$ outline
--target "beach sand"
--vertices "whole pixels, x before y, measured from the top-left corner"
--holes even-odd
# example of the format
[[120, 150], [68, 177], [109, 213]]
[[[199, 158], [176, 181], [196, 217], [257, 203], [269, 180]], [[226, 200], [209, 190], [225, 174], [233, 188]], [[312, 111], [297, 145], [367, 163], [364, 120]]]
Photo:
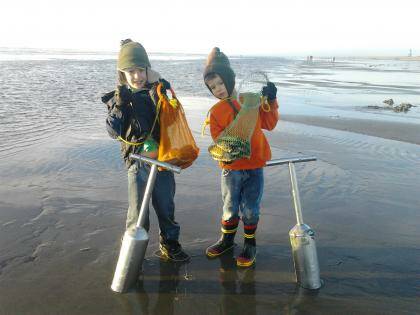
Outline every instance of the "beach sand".
[[[420, 270], [419, 228], [420, 216], [419, 208], [420, 146], [414, 129], [401, 125], [380, 126], [355, 120], [331, 120], [312, 117], [285, 117], [268, 136], [274, 157], [317, 156], [317, 161], [296, 165], [304, 219], [315, 231], [323, 287], [315, 293], [296, 287], [288, 233], [296, 222], [291, 200], [287, 166], [265, 168], [265, 188], [257, 236], [258, 256], [255, 268], [244, 270], [235, 267], [232, 255], [210, 261], [204, 254], [205, 248], [218, 238], [221, 203], [219, 182], [220, 170], [206, 153], [211, 138], [199, 136], [205, 113], [186, 108], [195, 136], [202, 152], [194, 165], [177, 176], [176, 217], [181, 226], [181, 244], [192, 257], [191, 263], [180, 265], [162, 262], [154, 254], [158, 247], [158, 231], [155, 213], [151, 211], [151, 237], [141, 278], [136, 288], [128, 294], [114, 294], [110, 288], [124, 227], [127, 204], [126, 173], [120, 161], [118, 144], [105, 136], [92, 139], [73, 138], [69, 143], [45, 143], [37, 149], [1, 161], [2, 179], [0, 194], [0, 314], [336, 314], [419, 314]], [[239, 232], [234, 254], [238, 254], [243, 241]]]

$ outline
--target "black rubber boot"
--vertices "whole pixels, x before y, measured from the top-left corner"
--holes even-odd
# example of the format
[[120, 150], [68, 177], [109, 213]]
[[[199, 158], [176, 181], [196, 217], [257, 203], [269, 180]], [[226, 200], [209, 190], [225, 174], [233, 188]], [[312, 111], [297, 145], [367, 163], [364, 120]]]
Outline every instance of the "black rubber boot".
[[219, 256], [225, 253], [230, 250], [234, 247], [234, 238], [236, 233], [232, 233], [222, 233], [222, 235], [220, 239], [214, 244], [210, 246], [206, 249], [206, 253], [207, 257], [212, 258]]
[[237, 264], [237, 266], [242, 267], [249, 267], [255, 264], [257, 251], [256, 248], [256, 243], [255, 238], [245, 238], [243, 248], [240, 254], [237, 258], [236, 260]]
[[256, 248], [256, 243], [255, 236], [257, 228], [257, 223], [253, 224], [244, 224], [244, 245], [240, 255], [236, 258], [237, 266], [242, 267], [249, 267], [255, 264], [257, 251]]

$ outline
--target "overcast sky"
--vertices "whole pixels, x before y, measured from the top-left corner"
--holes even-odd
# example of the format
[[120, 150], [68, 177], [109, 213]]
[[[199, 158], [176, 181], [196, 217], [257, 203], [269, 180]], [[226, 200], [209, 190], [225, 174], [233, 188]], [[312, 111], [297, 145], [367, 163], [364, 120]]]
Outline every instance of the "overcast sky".
[[36, 0], [2, 0], [0, 4], [0, 47], [64, 48], [86, 50], [117, 50], [120, 39], [129, 37], [142, 43], [149, 52], [169, 52], [208, 53], [213, 46], [219, 46], [228, 54], [300, 55], [319, 54], [355, 55], [366, 54], [393, 54], [406, 55], [411, 47], [415, 55], [420, 55], [420, 0], [381, 1], [373, 0], [332, 1], [328, 0], [307, 1], [299, 0], [283, 1], [211, 0], [207, 1], [193, 0], [177, 1], [158, 0], [114, 1], [110, 2], [103, 0]]

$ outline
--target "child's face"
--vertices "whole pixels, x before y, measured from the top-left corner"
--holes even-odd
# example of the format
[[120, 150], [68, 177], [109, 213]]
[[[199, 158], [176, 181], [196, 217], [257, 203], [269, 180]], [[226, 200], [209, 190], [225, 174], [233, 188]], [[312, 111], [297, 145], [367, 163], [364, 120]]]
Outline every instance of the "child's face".
[[216, 74], [213, 78], [206, 80], [206, 82], [214, 96], [215, 96], [220, 99], [223, 99], [228, 97], [229, 96], [225, 85], [223, 81], [220, 76]]
[[128, 69], [122, 70], [125, 75], [127, 82], [131, 88], [138, 89], [144, 88], [147, 82], [147, 73], [145, 69], [141, 68], [132, 68]]

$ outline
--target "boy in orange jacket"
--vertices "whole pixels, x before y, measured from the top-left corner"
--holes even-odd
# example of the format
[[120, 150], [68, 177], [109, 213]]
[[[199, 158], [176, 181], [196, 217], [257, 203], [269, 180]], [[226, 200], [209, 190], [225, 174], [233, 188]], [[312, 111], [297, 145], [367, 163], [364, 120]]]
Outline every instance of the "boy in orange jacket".
[[[236, 259], [238, 267], [251, 267], [256, 261], [256, 244], [255, 235], [259, 218], [260, 203], [262, 198], [264, 181], [263, 174], [263, 168], [267, 161], [271, 159], [271, 152], [270, 147], [262, 129], [270, 130], [274, 129], [279, 118], [276, 96], [277, 90], [273, 83], [268, 82], [267, 86], [263, 87], [262, 94], [267, 97], [271, 109], [267, 112], [260, 108], [257, 123], [251, 138], [251, 158], [242, 158], [227, 164], [222, 162], [218, 163], [222, 169], [221, 180], [221, 188], [223, 203], [223, 212], [221, 224], [222, 235], [218, 241], [206, 249], [206, 255], [211, 258], [221, 255], [234, 247], [234, 239], [240, 219], [241, 211], [244, 228], [244, 244], [241, 252]], [[214, 96], [221, 100], [210, 109], [210, 131], [212, 137], [215, 141], [222, 132], [234, 119], [241, 107], [234, 97], [235, 75], [225, 54], [221, 52], [219, 48], [215, 47], [208, 56], [207, 63], [203, 74], [204, 82]]]

